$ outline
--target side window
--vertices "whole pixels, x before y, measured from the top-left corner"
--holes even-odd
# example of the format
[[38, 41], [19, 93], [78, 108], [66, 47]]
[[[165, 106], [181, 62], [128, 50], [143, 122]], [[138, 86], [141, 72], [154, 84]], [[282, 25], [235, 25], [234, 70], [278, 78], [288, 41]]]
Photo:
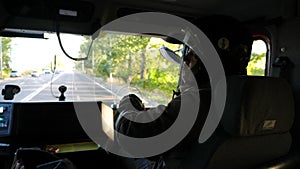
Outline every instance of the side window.
[[248, 64], [247, 71], [247, 75], [260, 76], [265, 76], [266, 74], [267, 52], [267, 47], [266, 42], [260, 39], [259, 40], [255, 40], [253, 43], [251, 56], [250, 61]]

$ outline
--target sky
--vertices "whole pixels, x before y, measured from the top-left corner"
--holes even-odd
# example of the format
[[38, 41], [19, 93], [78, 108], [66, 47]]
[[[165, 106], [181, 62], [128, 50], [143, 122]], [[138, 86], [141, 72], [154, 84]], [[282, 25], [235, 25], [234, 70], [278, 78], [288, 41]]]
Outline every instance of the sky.
[[[74, 64], [74, 62], [65, 56], [60, 48], [56, 34], [48, 34], [45, 36], [49, 39], [22, 38], [12, 38], [11, 49], [12, 47], [11, 54], [11, 58], [12, 60], [11, 65], [12, 69], [20, 71], [31, 70], [40, 70], [48, 66], [54, 59], [54, 55], [56, 55], [58, 60], [63, 63], [60, 69], [71, 70]], [[83, 36], [77, 36], [65, 34], [61, 36], [61, 40], [66, 52], [73, 57], [78, 57], [78, 53], [80, 49], [80, 45], [83, 41]]]
[[261, 40], [258, 40], [254, 41], [252, 48], [252, 53], [263, 54], [261, 53], [266, 53], [267, 50], [265, 42]]

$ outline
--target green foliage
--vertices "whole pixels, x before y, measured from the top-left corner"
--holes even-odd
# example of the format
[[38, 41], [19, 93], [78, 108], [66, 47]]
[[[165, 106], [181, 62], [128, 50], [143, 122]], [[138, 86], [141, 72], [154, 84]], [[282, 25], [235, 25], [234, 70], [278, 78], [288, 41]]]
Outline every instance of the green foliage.
[[250, 60], [248, 64], [247, 70], [247, 74], [249, 75], [264, 76], [265, 72], [266, 59], [266, 55], [265, 53], [259, 54], [256, 53], [252, 53], [251, 56]]
[[[124, 81], [129, 82], [132, 77], [139, 72], [140, 62], [138, 58], [144, 52], [147, 45], [150, 39], [150, 38], [146, 37], [134, 36], [123, 35], [111, 34], [101, 34], [102, 37], [95, 40], [92, 51], [92, 55], [94, 55], [94, 61], [96, 66], [97, 74], [108, 78], [111, 72], [115, 76], [122, 78]], [[90, 42], [87, 39], [81, 46], [80, 55], [87, 53]], [[84, 68], [92, 68], [92, 57], [90, 56], [87, 61], [84, 61]], [[81, 69], [82, 65], [80, 63], [76, 64], [76, 69]]]
[[101, 76], [101, 75], [105, 77], [109, 77], [110, 73], [110, 64], [107, 60], [103, 60], [97, 65], [97, 69], [96, 76]]
[[[84, 69], [93, 69], [92, 59], [94, 59], [94, 74], [105, 80], [110, 77], [127, 84], [129, 86], [135, 86], [140, 88], [145, 93], [154, 91], [159, 93], [159, 95], [164, 95], [159, 92], [165, 93], [170, 99], [171, 91], [177, 87], [179, 67], [174, 65], [163, 58], [159, 53], [158, 48], [164, 45], [168, 46], [163, 40], [158, 40], [158, 38], [154, 38], [129, 35], [109, 34], [101, 33], [99, 38], [94, 41], [91, 53], [93, 57], [90, 56], [88, 60], [84, 62]], [[80, 55], [83, 55], [87, 53], [90, 42], [87, 38], [81, 46]], [[77, 70], [82, 70], [82, 62], [78, 62], [75, 66]], [[178, 45], [169, 45], [173, 49], [179, 49]], [[165, 98], [160, 100], [166, 100]]]
[[2, 66], [3, 66], [2, 68], [4, 72], [9, 72], [10, 70], [10, 64], [11, 60], [10, 56], [11, 44], [11, 38], [3, 37], [1, 37], [2, 45]]
[[178, 79], [173, 76], [172, 75], [168, 69], [160, 70], [161, 69], [151, 68], [147, 70], [148, 73], [146, 78], [145, 79], [141, 79], [137, 78], [137, 77], [132, 80], [132, 83], [144, 89], [146, 89], [150, 91], [158, 90], [163, 91], [166, 95], [171, 96], [172, 94], [172, 89], [177, 86]]

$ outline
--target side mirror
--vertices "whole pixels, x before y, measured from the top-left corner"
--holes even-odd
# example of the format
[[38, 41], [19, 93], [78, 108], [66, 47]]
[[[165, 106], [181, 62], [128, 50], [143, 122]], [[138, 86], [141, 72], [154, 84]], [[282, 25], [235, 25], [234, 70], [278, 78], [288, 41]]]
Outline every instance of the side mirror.
[[160, 50], [161, 55], [165, 57], [164, 58], [173, 63], [174, 64], [179, 66], [181, 64], [181, 60], [180, 56], [175, 53], [175, 52], [168, 48], [163, 46], [164, 47], [160, 47], [159, 52]]

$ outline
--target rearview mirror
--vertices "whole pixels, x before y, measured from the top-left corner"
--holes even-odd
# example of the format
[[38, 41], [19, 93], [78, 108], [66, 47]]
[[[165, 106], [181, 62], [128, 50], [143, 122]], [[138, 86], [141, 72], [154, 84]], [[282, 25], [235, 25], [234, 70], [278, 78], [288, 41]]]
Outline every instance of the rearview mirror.
[[173, 63], [174, 64], [179, 66], [181, 62], [181, 60], [180, 56], [175, 53], [175, 52], [168, 48], [163, 46], [164, 47], [160, 47], [159, 52], [160, 50], [161, 55], [165, 57], [164, 58]]

